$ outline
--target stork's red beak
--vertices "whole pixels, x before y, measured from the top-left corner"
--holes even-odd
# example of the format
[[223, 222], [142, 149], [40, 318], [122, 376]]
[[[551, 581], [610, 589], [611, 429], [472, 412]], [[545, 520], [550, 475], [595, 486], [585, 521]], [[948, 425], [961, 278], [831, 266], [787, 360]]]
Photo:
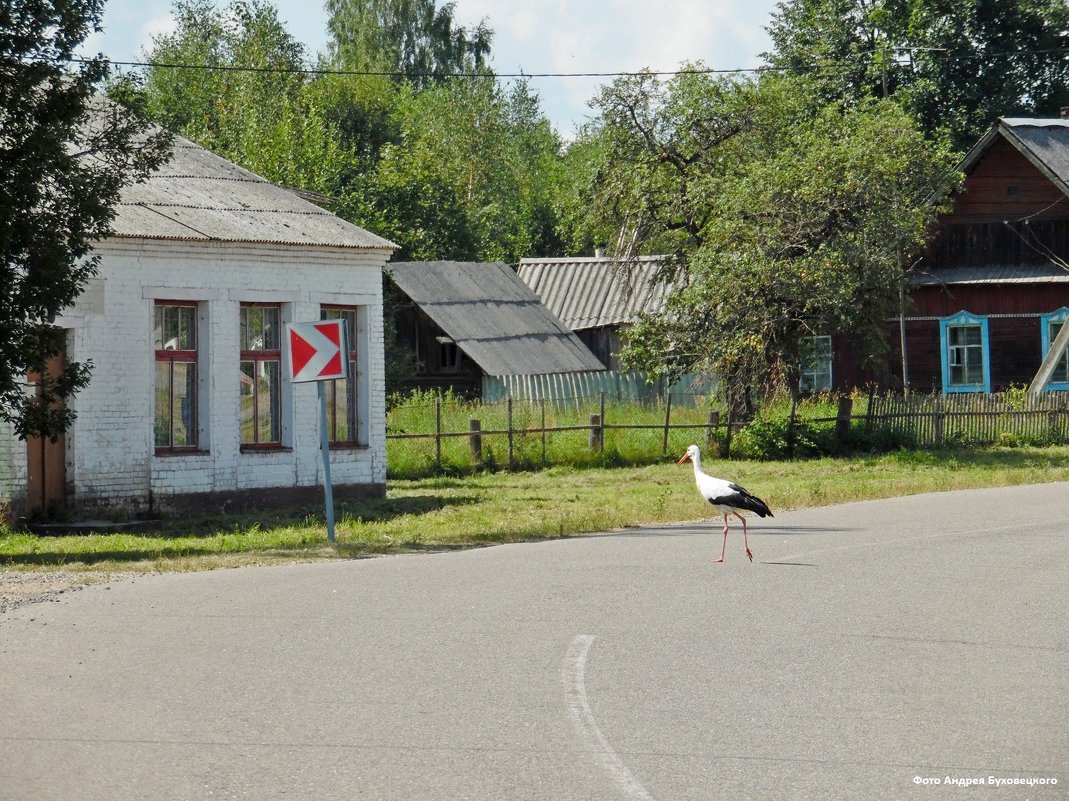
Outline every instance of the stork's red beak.
[[678, 460], [677, 464], [682, 464], [690, 459], [690, 454], [691, 453], [687, 452]]

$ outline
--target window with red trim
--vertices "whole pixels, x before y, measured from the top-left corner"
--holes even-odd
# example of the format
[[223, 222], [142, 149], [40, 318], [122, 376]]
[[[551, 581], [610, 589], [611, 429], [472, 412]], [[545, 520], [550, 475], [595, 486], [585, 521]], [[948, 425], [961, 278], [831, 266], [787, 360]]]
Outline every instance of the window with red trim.
[[240, 311], [240, 441], [242, 449], [273, 448], [281, 447], [281, 308], [280, 304], [242, 303]]
[[357, 343], [357, 308], [351, 306], [323, 305], [321, 309], [321, 320], [344, 320], [347, 344], [348, 372], [349, 378], [332, 380], [324, 383], [327, 405], [327, 423], [329, 439], [332, 444], [341, 445], [360, 445], [357, 393], [358, 382]]
[[157, 454], [197, 450], [199, 437], [197, 302], [157, 300], [154, 306], [155, 383], [154, 442]]

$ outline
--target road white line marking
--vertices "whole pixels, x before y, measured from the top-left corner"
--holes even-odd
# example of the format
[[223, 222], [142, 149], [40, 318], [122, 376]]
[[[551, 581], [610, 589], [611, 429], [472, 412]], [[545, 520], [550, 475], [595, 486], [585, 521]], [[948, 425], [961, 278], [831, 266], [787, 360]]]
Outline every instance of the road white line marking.
[[619, 758], [594, 719], [588, 702], [585, 684], [586, 660], [595, 638], [590, 635], [577, 635], [572, 641], [562, 664], [561, 673], [565, 688], [570, 715], [581, 737], [591, 746], [591, 750], [600, 764], [620, 786], [630, 798], [645, 801], [655, 801]]

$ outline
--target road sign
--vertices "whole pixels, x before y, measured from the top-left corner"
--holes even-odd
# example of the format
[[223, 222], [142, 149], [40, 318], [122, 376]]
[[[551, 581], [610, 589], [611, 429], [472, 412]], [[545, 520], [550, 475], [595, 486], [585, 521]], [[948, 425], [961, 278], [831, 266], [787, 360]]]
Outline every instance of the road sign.
[[317, 382], [320, 411], [320, 433], [324, 475], [325, 508], [327, 521], [328, 540], [333, 544], [335, 540], [334, 509], [330, 465], [327, 408], [322, 381], [348, 378], [348, 348], [344, 320], [334, 320], [287, 324], [285, 340], [290, 368], [289, 373], [292, 382]]
[[286, 341], [289, 354], [290, 376], [293, 382], [319, 381], [346, 378], [348, 374], [348, 365], [345, 324], [341, 319], [288, 324]]

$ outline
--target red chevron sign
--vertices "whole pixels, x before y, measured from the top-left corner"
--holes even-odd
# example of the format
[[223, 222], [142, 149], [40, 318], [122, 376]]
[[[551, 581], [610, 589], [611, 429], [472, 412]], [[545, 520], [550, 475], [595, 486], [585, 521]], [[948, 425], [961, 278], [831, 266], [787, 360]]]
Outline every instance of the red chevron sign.
[[346, 378], [348, 374], [348, 365], [344, 320], [331, 320], [288, 324], [286, 340], [289, 355], [290, 377], [293, 382], [319, 381]]

